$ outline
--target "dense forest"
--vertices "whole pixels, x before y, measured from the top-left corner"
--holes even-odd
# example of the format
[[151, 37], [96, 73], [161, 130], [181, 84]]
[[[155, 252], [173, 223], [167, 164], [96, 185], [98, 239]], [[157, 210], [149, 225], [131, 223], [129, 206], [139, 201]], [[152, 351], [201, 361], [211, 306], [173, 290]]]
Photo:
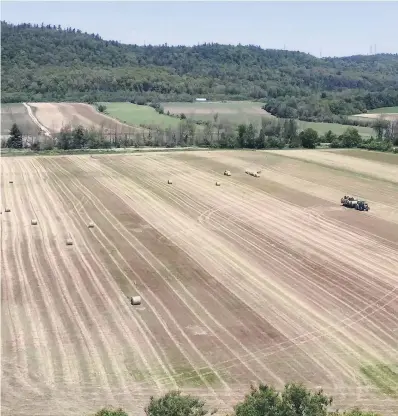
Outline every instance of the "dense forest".
[[2, 67], [2, 102], [37, 101], [130, 101], [138, 103], [170, 101], [190, 101], [199, 96], [203, 96], [211, 100], [236, 100], [249, 99], [263, 102], [267, 111], [282, 118], [298, 118], [311, 121], [343, 122], [346, 115], [364, 112], [374, 108], [398, 105], [398, 54], [382, 54], [370, 56], [354, 56], [342, 58], [318, 58], [306, 53], [281, 50], [264, 50], [257, 46], [232, 46], [216, 44], [205, 44], [191, 47], [183, 46], [149, 46], [127, 45], [112, 41], [106, 41], [96, 34], [88, 34], [72, 28], [63, 29], [52, 25], [42, 26], [27, 24], [13, 25], [1, 21]]

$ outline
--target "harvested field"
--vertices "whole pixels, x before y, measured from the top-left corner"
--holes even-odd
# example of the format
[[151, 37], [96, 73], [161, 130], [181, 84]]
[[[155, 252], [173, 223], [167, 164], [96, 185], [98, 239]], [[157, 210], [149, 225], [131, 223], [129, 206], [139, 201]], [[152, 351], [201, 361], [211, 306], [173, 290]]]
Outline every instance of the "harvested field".
[[219, 120], [222, 121], [233, 121], [237, 123], [245, 123], [261, 121], [261, 117], [275, 117], [273, 116], [261, 108], [263, 104], [259, 102], [243, 101], [229, 101], [227, 102], [195, 102], [191, 103], [185, 102], [170, 102], [162, 104], [166, 113], [168, 111], [172, 114], [179, 114], [183, 113], [188, 117], [198, 120], [212, 121], [215, 115], [218, 114]]
[[[261, 108], [263, 103], [259, 102], [243, 101], [234, 101], [230, 102], [195, 102], [191, 103], [177, 102], [170, 102], [162, 104], [166, 113], [168, 111], [172, 114], [179, 114], [183, 113], [188, 117], [195, 119], [193, 120], [212, 121], [217, 113], [219, 121], [226, 122], [236, 125], [240, 123], [253, 123], [260, 127], [262, 118], [266, 117], [276, 119], [276, 118]], [[322, 135], [330, 130], [337, 135], [341, 135], [347, 128], [352, 126], [334, 123], [309, 122], [297, 120], [298, 125], [300, 130], [312, 128]], [[370, 137], [373, 132], [371, 128], [359, 126], [355, 126], [363, 137]]]
[[13, 124], [16, 123], [20, 129], [23, 135], [36, 136], [38, 133], [38, 126], [33, 122], [28, 113], [26, 107], [22, 103], [14, 104], [7, 104], [1, 103], [1, 135], [7, 137]]
[[370, 151], [362, 149], [334, 149], [328, 151], [335, 152], [335, 153], [349, 156], [367, 160], [380, 162], [394, 165], [398, 165], [398, 154], [392, 153], [374, 151]]
[[[224, 414], [248, 392], [250, 383], [261, 381], [281, 387], [287, 381], [302, 381], [310, 387], [322, 386], [339, 409], [361, 406], [390, 416], [398, 414], [396, 365], [398, 361], [398, 182], [390, 177], [396, 166], [329, 151], [216, 151], [48, 157], [10, 157], [2, 159], [1, 203], [12, 211], [2, 215], [2, 415], [51, 415], [85, 415], [109, 404], [121, 406], [134, 415], [142, 415], [150, 395], [176, 388], [198, 395]], [[340, 207], [339, 200], [346, 192], [359, 194], [368, 200], [372, 211], [365, 213]], [[260, 179], [245, 174], [245, 169], [262, 170]], [[141, 305], [131, 305], [131, 296], [141, 296]], [[67, 238], [73, 239], [73, 246], [64, 244]], [[222, 175], [226, 169], [231, 171], [232, 177]], [[37, 219], [37, 226], [31, 227], [31, 218]], [[173, 186], [167, 185], [167, 178], [173, 178]], [[86, 227], [91, 220], [96, 227]]]
[[81, 125], [86, 128], [95, 128], [96, 130], [103, 129], [105, 133], [112, 133], [116, 132], [120, 134], [127, 134], [143, 130], [141, 128], [122, 123], [106, 115], [97, 112], [93, 106], [82, 103], [28, 103], [31, 107], [38, 121], [54, 133], [59, 132], [63, 127], [68, 126], [74, 127]]

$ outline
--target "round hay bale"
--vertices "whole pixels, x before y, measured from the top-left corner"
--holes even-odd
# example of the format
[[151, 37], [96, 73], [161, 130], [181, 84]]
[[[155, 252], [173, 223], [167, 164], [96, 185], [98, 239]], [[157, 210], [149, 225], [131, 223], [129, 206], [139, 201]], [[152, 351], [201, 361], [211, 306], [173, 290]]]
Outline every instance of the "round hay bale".
[[89, 222], [88, 227], [89, 228], [94, 228], [94, 223], [93, 222]]
[[221, 183], [217, 181], [215, 184], [216, 186], [220, 186], [221, 184]]
[[73, 245], [73, 240], [70, 238], [69, 237], [66, 241], [66, 245]]
[[131, 299], [131, 304], [134, 305], [140, 305], [141, 303], [141, 297], [139, 296], [132, 296]]
[[168, 184], [172, 184], [172, 180], [169, 179], [168, 182]]
[[31, 225], [37, 225], [37, 220], [36, 219], [32, 219], [31, 221]]
[[5, 208], [5, 212], [11, 212], [10, 208]]

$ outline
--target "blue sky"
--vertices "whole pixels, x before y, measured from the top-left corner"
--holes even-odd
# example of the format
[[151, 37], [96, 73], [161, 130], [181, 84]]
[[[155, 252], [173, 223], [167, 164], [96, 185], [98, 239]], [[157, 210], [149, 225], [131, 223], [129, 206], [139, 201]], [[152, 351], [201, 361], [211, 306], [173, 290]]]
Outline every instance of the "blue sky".
[[265, 48], [300, 50], [318, 56], [340, 56], [369, 53], [371, 45], [376, 45], [378, 53], [398, 53], [398, 2], [263, 2], [149, 2], [133, 2], [71, 1], [67, 2], [1, 1], [1, 19], [14, 23], [26, 22], [51, 24], [74, 27], [90, 33], [97, 33], [105, 39], [114, 39], [124, 43], [149, 44], [181, 44], [190, 45], [206, 42], [255, 44]]

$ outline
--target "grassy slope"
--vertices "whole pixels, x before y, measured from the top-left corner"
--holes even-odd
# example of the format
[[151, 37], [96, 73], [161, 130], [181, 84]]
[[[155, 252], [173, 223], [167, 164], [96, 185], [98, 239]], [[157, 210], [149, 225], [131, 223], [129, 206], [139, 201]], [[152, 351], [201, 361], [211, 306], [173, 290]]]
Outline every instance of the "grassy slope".
[[[220, 121], [226, 120], [236, 124], [249, 122], [260, 123], [262, 117], [273, 117], [266, 112], [261, 110], [261, 103], [257, 102], [241, 101], [243, 102], [228, 102], [224, 103], [220, 102], [214, 103], [209, 102], [203, 103], [164, 103], [162, 104], [166, 112], [168, 111], [178, 113], [184, 112], [188, 116], [198, 120], [212, 120], [214, 115], [218, 112]], [[298, 121], [299, 125], [301, 129], [312, 128], [322, 135], [329, 130], [339, 135], [343, 133], [348, 126], [344, 125], [331, 123], [312, 122]], [[372, 129], [367, 127], [355, 126], [363, 137], [370, 137], [372, 134]]]
[[108, 115], [117, 119], [122, 122], [132, 125], [139, 125], [152, 126], [157, 125], [164, 128], [169, 127], [177, 127], [179, 124], [179, 119], [165, 115], [162, 115], [156, 112], [152, 107], [146, 106], [142, 106], [130, 103], [124, 102], [109, 103], [103, 102], [102, 104], [106, 105], [107, 109], [106, 111]]
[[394, 106], [396, 107], [386, 107], [370, 110], [369, 109], [368, 113], [375, 114], [392, 113], [398, 113], [398, 106]]

